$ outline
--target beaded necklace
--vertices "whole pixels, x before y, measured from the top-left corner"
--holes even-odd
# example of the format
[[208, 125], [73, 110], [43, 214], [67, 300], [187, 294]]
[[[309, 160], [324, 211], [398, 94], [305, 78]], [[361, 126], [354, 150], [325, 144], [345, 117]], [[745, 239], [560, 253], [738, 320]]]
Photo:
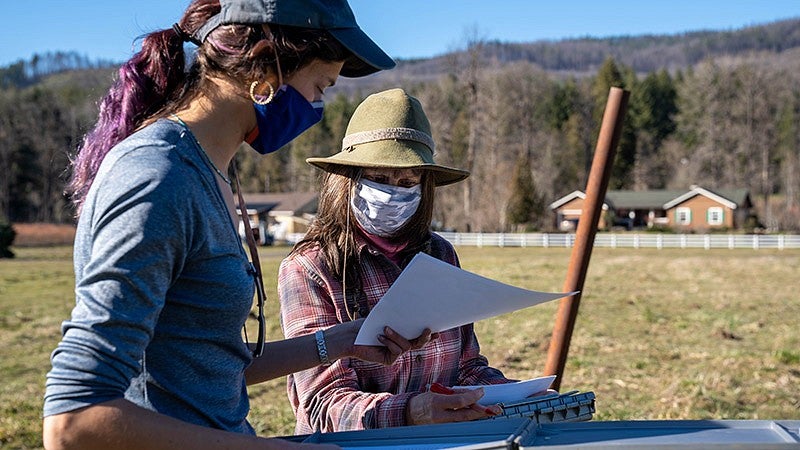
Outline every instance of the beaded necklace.
[[214, 163], [200, 144], [189, 128], [187, 124], [178, 116], [172, 112], [171, 117], [173, 118], [187, 130], [194, 141], [198, 147], [201, 151], [203, 156], [206, 161], [222, 179], [228, 186], [232, 185], [232, 180], [223, 173]]

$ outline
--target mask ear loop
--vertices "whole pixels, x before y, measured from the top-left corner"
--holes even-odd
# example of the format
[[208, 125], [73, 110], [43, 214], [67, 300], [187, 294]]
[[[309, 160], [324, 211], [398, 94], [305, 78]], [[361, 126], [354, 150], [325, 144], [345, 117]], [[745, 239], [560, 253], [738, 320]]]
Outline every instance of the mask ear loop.
[[275, 62], [277, 70], [278, 80], [278, 89], [280, 89], [282, 85], [283, 87], [282, 71], [280, 63], [279, 56], [277, 50], [277, 46], [275, 41], [273, 38], [273, 49], [275, 56]]
[[[253, 81], [250, 86], [250, 90], [249, 90], [251, 99], [256, 103], [261, 105], [265, 105], [269, 103], [273, 100], [275, 94], [275, 90], [270, 82], [268, 80], [263, 83], [266, 83], [269, 89], [269, 94], [263, 99], [257, 99], [255, 93], [255, 87], [261, 82], [257, 81]], [[280, 89], [283, 84], [282, 71], [280, 63], [279, 56], [277, 49], [277, 44], [271, 31], [265, 30], [265, 38], [271, 40], [274, 55], [278, 81], [277, 88]]]

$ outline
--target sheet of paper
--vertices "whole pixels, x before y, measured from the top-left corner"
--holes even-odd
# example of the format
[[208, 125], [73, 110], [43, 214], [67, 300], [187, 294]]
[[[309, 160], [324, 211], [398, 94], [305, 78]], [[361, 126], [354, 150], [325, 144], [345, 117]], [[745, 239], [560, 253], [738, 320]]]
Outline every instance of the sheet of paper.
[[387, 325], [408, 339], [418, 337], [426, 327], [437, 332], [574, 294], [570, 293], [548, 293], [522, 289], [489, 279], [453, 266], [423, 253], [418, 253], [368, 315], [354, 343], [361, 345], [381, 345], [376, 336], [383, 333], [383, 327]]
[[484, 388], [484, 395], [478, 402], [483, 405], [489, 405], [497, 403], [510, 403], [523, 400], [534, 394], [548, 389], [556, 377], [556, 374], [512, 383], [489, 385], [456, 386], [457, 389], [469, 389]]

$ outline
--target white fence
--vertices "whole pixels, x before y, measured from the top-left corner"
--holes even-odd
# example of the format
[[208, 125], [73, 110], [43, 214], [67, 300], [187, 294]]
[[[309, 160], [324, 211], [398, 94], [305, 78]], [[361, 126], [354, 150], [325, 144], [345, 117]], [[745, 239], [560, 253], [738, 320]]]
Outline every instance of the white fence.
[[[597, 233], [594, 243], [594, 247], [619, 248], [661, 248], [739, 249], [800, 249], [800, 235], [779, 235], [689, 234], [671, 234], [633, 233], [619, 234]], [[517, 234], [495, 233], [438, 233], [455, 245], [465, 246], [520, 247], [572, 247], [575, 241], [575, 234], [557, 234], [539, 233]]]
[[[746, 235], [724, 234], [676, 234], [630, 233], [621, 234], [597, 233], [594, 243], [594, 247], [619, 248], [658, 248], [741, 249], [800, 249], [800, 235]], [[455, 246], [499, 247], [572, 247], [575, 241], [575, 234], [553, 233], [472, 233], [436, 232]], [[288, 242], [294, 243], [302, 238], [302, 234], [287, 235]]]

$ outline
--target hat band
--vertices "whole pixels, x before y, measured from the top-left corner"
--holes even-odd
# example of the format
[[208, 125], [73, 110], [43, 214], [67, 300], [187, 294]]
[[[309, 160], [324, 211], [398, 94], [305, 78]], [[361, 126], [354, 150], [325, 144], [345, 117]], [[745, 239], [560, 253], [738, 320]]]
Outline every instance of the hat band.
[[393, 127], [395, 128], [385, 128], [355, 133], [345, 136], [342, 142], [342, 148], [343, 150], [356, 145], [384, 140], [400, 139], [414, 141], [424, 144], [433, 152], [434, 150], [434, 142], [431, 136], [418, 130], [410, 128]]

